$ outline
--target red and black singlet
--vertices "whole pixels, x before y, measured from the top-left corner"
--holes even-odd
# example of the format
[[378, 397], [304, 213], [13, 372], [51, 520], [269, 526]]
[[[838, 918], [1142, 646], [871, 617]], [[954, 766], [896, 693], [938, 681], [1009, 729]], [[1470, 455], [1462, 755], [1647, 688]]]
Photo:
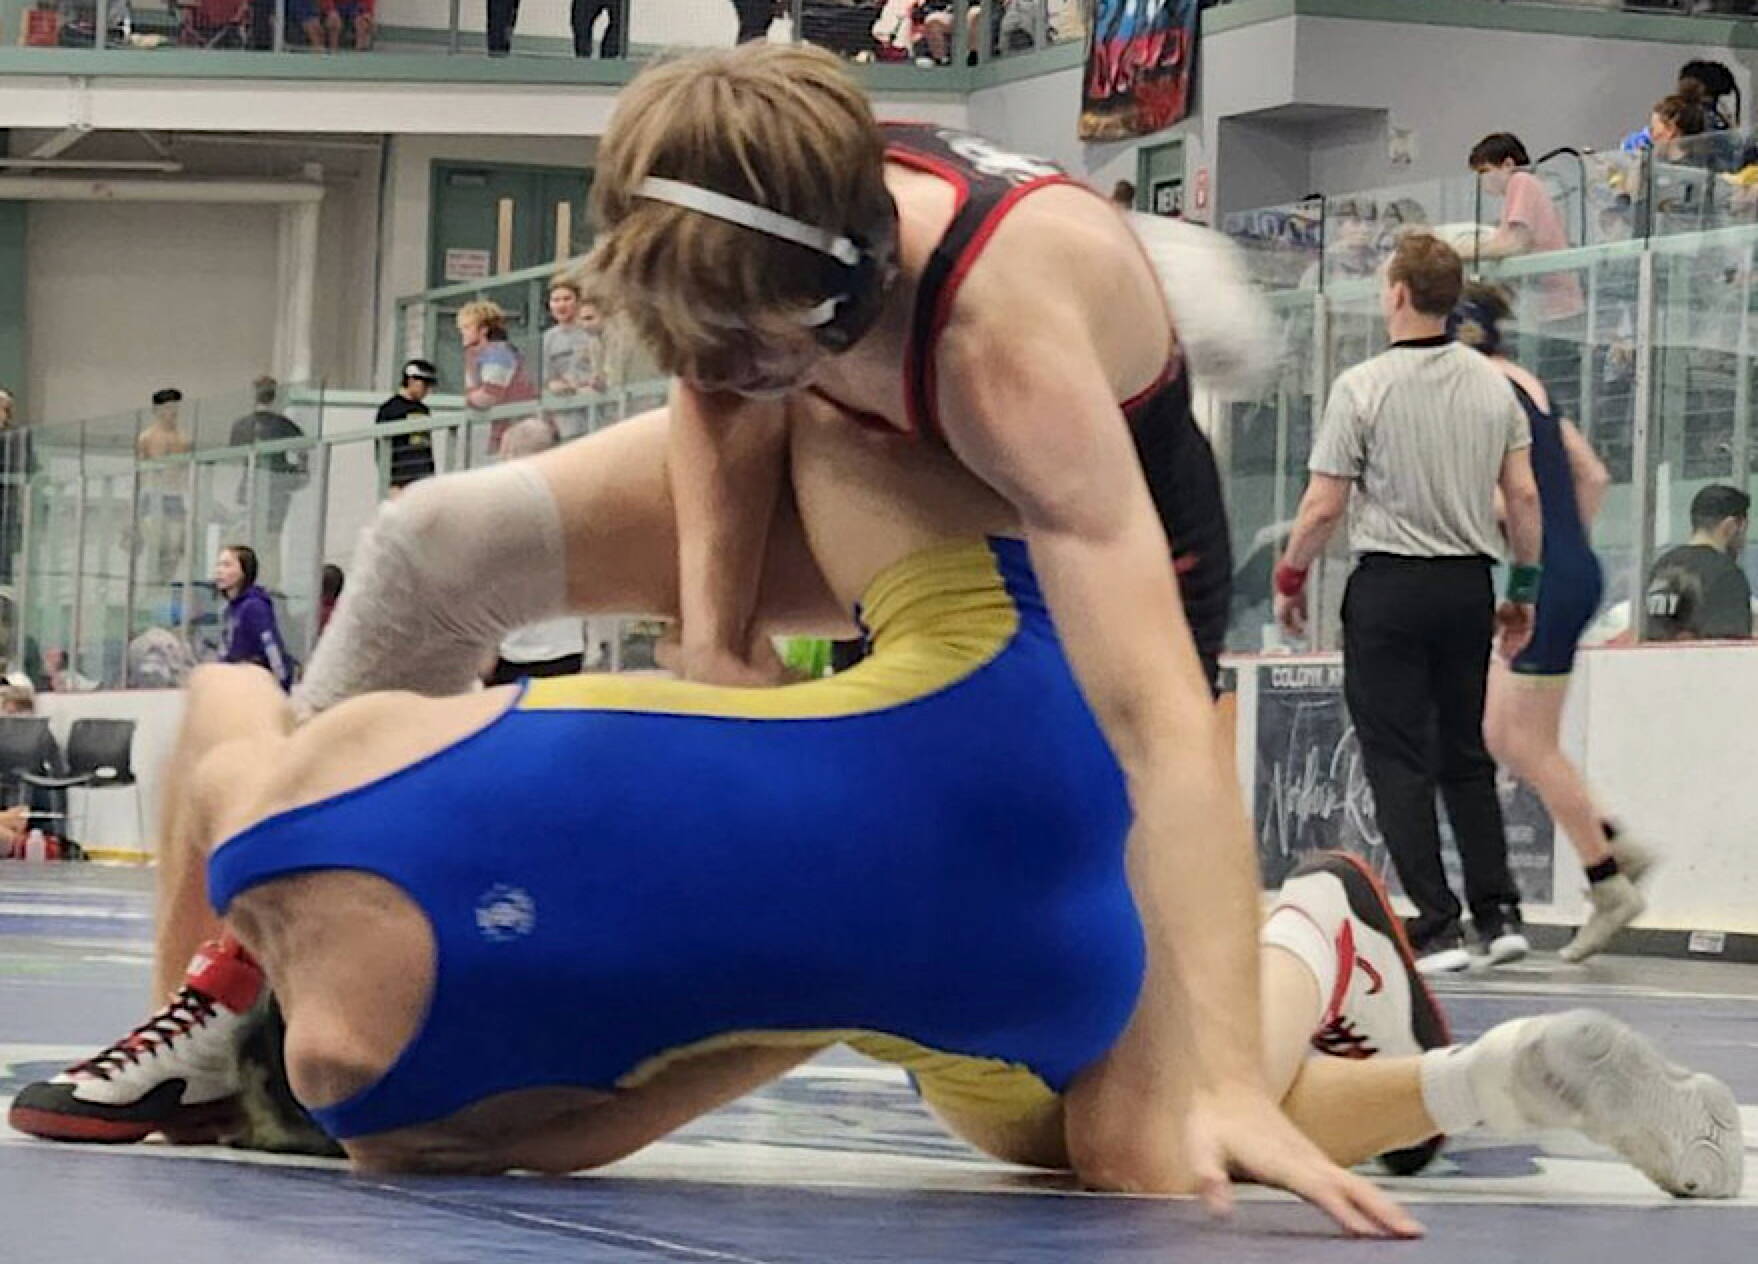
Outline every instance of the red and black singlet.
[[[1062, 184], [1081, 186], [1050, 162], [1005, 151], [978, 135], [930, 124], [884, 123], [887, 159], [945, 180], [956, 192], [955, 214], [920, 278], [904, 364], [906, 405], [911, 432], [927, 436], [938, 435], [936, 349], [961, 285], [1006, 213], [1037, 189]], [[1229, 534], [1220, 480], [1210, 446], [1192, 419], [1188, 381], [1179, 358], [1173, 354], [1156, 383], [1122, 404], [1156, 509], [1174, 551], [1184, 609], [1212, 686], [1215, 682], [1229, 614], [1232, 566]]]

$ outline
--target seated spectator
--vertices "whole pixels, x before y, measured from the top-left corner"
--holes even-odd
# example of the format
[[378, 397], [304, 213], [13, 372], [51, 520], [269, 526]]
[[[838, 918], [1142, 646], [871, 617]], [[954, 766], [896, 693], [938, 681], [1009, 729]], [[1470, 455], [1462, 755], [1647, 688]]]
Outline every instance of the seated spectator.
[[[8, 811], [35, 815], [45, 822], [45, 830], [59, 835], [64, 833], [68, 800], [66, 791], [58, 788], [37, 786], [17, 780], [6, 787], [8, 797], [18, 797], [21, 805]], [[33, 716], [37, 714], [35, 690], [27, 677], [8, 677], [0, 689], [0, 716]], [[53, 735], [45, 728], [42, 732], [37, 750], [28, 763], [17, 770], [45, 776], [60, 776], [66, 772], [60, 747]], [[0, 826], [0, 842], [4, 841], [4, 826]]]
[[18, 805], [0, 811], [0, 855], [11, 855], [29, 828], [29, 817], [30, 809], [25, 805]]
[[[509, 684], [521, 679], [578, 674], [583, 669], [585, 646], [585, 619], [580, 615], [566, 615], [518, 628], [503, 639], [492, 667], [485, 673], [484, 682], [490, 686]], [[556, 436], [546, 421], [534, 418], [518, 422], [505, 435], [500, 454], [504, 461], [537, 454], [555, 446]]]
[[1706, 117], [1703, 105], [1691, 96], [1674, 93], [1653, 106], [1648, 126], [1625, 137], [1620, 148], [1625, 154], [1658, 150], [1660, 157], [1667, 158], [1677, 151], [1676, 142], [1684, 137], [1702, 134], [1706, 129]]
[[[513, 403], [537, 400], [538, 393], [528, 377], [523, 354], [509, 342], [505, 311], [497, 304], [488, 300], [477, 300], [465, 305], [457, 314], [456, 325], [465, 354], [465, 401], [474, 410], [488, 411]], [[498, 453], [502, 437], [512, 423], [512, 419], [496, 419], [490, 426], [489, 453]]]
[[334, 564], [325, 564], [322, 569], [319, 608], [317, 627], [317, 635], [321, 636], [334, 613], [335, 607], [345, 586], [345, 575], [341, 568]]
[[253, 549], [243, 545], [231, 545], [220, 550], [213, 573], [214, 584], [228, 603], [225, 615], [222, 661], [229, 663], [254, 663], [267, 669], [285, 689], [290, 689], [293, 681], [293, 663], [280, 632], [272, 599], [266, 591], [257, 585], [258, 559]]
[[376, 0], [288, 0], [287, 15], [289, 26], [295, 26], [303, 31], [308, 44], [312, 49], [336, 52], [341, 48], [345, 29], [351, 28], [353, 47], [358, 51], [369, 51], [372, 43]]
[[1662, 555], [1651, 569], [1645, 600], [1648, 639], [1657, 640], [1751, 639], [1753, 632], [1752, 595], [1748, 579], [1737, 561], [1746, 537], [1750, 497], [1736, 487], [1714, 484], [1702, 488], [1693, 498], [1690, 511], [1693, 533], [1689, 542]]
[[[426, 431], [391, 437], [387, 442], [386, 469], [390, 497], [394, 498], [415, 481], [434, 476], [436, 470], [430, 436]], [[376, 424], [393, 424], [431, 415], [425, 400], [437, 381], [437, 369], [426, 359], [410, 359], [404, 366], [398, 392], [380, 406], [375, 417]]]
[[59, 693], [88, 692], [100, 688], [99, 682], [83, 675], [73, 668], [68, 650], [57, 646], [44, 652], [44, 668], [47, 675], [47, 691]]

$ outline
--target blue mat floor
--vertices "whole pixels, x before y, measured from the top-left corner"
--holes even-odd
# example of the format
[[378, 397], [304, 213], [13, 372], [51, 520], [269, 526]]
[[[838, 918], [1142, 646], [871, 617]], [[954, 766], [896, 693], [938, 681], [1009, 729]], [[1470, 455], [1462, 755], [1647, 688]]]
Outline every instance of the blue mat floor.
[[[428, 1262], [564, 1260], [586, 1264], [673, 1260], [752, 1264], [825, 1264], [866, 1261], [1131, 1264], [1181, 1259], [1218, 1263], [1359, 1261], [1368, 1250], [1398, 1262], [1521, 1259], [1552, 1262], [1750, 1261], [1758, 1249], [1758, 1170], [1750, 1173], [1743, 1198], [1722, 1204], [1672, 1202], [1608, 1153], [1567, 1136], [1538, 1136], [1513, 1144], [1461, 1137], [1423, 1178], [1386, 1182], [1430, 1228], [1423, 1242], [1369, 1246], [1337, 1238], [1319, 1215], [1271, 1191], [1245, 1190], [1233, 1221], [1217, 1224], [1187, 1201], [1085, 1195], [1062, 1179], [993, 1164], [939, 1131], [895, 1072], [835, 1053], [618, 1166], [579, 1179], [391, 1179], [354, 1176], [336, 1164], [156, 1145], [116, 1148], [43, 1145], [0, 1128], [0, 1260], [15, 1264], [96, 1259], [114, 1251], [134, 1264]], [[112, 1040], [143, 1017], [150, 948], [149, 875], [140, 871], [0, 863], [0, 1111], [17, 1088]], [[1543, 957], [1521, 967], [1451, 983], [1444, 994], [1459, 1034], [1469, 1036], [1511, 1015], [1589, 1004], [1615, 1012], [1658, 1038], [1677, 1059], [1727, 1078], [1744, 1104], [1749, 1168], [1758, 1168], [1758, 967], [1611, 958], [1573, 968]]]

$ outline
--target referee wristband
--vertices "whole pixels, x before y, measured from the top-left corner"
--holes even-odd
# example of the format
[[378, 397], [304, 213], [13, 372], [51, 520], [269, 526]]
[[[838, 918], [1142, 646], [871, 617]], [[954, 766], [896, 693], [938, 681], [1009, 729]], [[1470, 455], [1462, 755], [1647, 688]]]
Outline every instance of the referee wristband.
[[1506, 599], [1517, 604], [1532, 604], [1536, 602], [1539, 593], [1542, 569], [1539, 565], [1518, 565], [1511, 566], [1505, 590]]
[[1286, 562], [1278, 562], [1274, 572], [1273, 582], [1276, 592], [1285, 597], [1296, 597], [1302, 593], [1307, 581], [1308, 571], [1295, 568]]

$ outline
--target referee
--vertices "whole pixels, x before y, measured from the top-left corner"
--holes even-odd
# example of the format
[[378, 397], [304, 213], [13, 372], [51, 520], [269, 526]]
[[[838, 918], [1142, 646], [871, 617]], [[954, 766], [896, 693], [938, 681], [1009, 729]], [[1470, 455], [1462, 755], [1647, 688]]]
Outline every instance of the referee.
[[[1447, 321], [1462, 291], [1462, 267], [1456, 252], [1431, 235], [1405, 236], [1382, 274], [1381, 306], [1392, 347], [1341, 375], [1333, 388], [1309, 464], [1311, 478], [1275, 579], [1277, 618], [1296, 636], [1305, 631], [1305, 577], [1354, 496], [1349, 539], [1356, 562], [1343, 603], [1345, 698], [1376, 804], [1377, 820], [1406, 894], [1418, 911], [1408, 930], [1424, 972], [1464, 970], [1470, 963], [1461, 932], [1461, 907], [1443, 871], [1434, 795], [1439, 786], [1458, 843], [1474, 927], [1485, 954], [1496, 964], [1526, 955], [1518, 890], [1510, 873], [1494, 763], [1485, 749], [1482, 728], [1488, 661], [1497, 622], [1503, 626], [1502, 653], [1512, 656], [1530, 635], [1541, 548], [1540, 502], [1529, 459], [1529, 424], [1507, 382], [1485, 358], [1450, 339]], [[1490, 574], [1500, 550], [1495, 489], [1505, 499], [1507, 537], [1514, 557], [1505, 602], [1497, 613]]]

